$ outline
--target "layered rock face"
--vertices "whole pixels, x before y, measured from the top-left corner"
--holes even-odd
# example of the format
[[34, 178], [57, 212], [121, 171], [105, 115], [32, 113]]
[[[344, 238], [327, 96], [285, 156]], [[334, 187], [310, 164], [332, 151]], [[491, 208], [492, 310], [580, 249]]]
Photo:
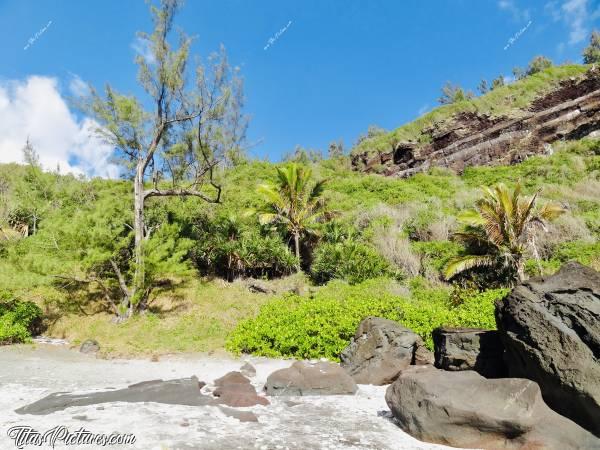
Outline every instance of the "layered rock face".
[[516, 287], [509, 296], [497, 304], [496, 311], [497, 324], [506, 349], [505, 357], [510, 376], [526, 378], [536, 381], [540, 386], [544, 399], [553, 409], [600, 436], [600, 273], [577, 263], [567, 263], [556, 275], [543, 279], [534, 279]]
[[519, 162], [532, 155], [545, 154], [551, 151], [549, 144], [562, 139], [580, 139], [600, 129], [600, 70], [592, 68], [583, 79], [574, 78], [563, 82], [558, 89], [534, 101], [529, 108], [516, 118], [492, 117], [471, 112], [461, 112], [451, 119], [424, 132], [432, 138], [429, 143], [401, 142], [388, 151], [374, 155], [367, 153], [355, 154], [352, 159], [353, 167], [357, 170], [380, 173], [389, 176], [407, 177], [434, 167], [445, 167], [460, 173], [467, 167], [479, 165], [512, 164]]
[[425, 347], [421, 338], [409, 329], [391, 320], [373, 317], [369, 317], [360, 322], [354, 337], [349, 345], [340, 355], [341, 365], [353, 378], [356, 383], [363, 384], [383, 385], [393, 382], [397, 377], [400, 371], [414, 364], [433, 364], [433, 354]]
[[473, 371], [449, 372], [436, 369], [431, 366], [415, 366], [403, 371], [395, 382], [387, 388], [386, 401], [400, 427], [414, 437], [424, 441], [465, 448], [506, 449], [587, 449], [598, 448], [600, 440], [573, 422], [550, 409], [544, 402], [536, 383], [526, 379], [486, 379]]

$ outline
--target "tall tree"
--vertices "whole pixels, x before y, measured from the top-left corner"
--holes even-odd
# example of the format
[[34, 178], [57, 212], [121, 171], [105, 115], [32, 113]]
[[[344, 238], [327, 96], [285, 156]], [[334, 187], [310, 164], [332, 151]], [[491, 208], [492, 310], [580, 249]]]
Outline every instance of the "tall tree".
[[326, 180], [321, 180], [313, 184], [311, 168], [293, 163], [277, 169], [278, 183], [275, 185], [263, 184], [258, 187], [258, 191], [263, 197], [266, 203], [257, 210], [260, 223], [264, 225], [270, 224], [282, 226], [293, 237], [298, 272], [301, 266], [300, 241], [303, 235], [315, 233], [315, 226], [318, 221], [328, 218], [331, 214], [323, 197]]
[[[145, 202], [152, 197], [195, 196], [207, 202], [218, 203], [221, 198], [221, 187], [218, 183], [215, 171], [227, 158], [239, 154], [247, 123], [241, 112], [243, 100], [241, 80], [228, 64], [223, 47], [219, 54], [211, 55], [206, 68], [199, 63], [193, 72], [189, 70], [191, 38], [180, 31], [177, 45], [171, 46], [173, 19], [180, 6], [180, 0], [161, 0], [159, 7], [150, 5], [154, 28], [150, 34], [138, 32], [138, 37], [148, 49], [148, 55], [137, 55], [138, 80], [150, 101], [141, 102], [134, 97], [120, 94], [107, 85], [104, 97], [93, 89], [87, 106], [100, 125], [97, 132], [116, 149], [116, 156], [133, 182], [134, 208], [134, 276], [128, 281], [116, 262], [111, 263], [123, 292], [124, 318], [145, 307], [149, 290], [145, 279], [144, 244], [149, 234], [144, 215]], [[143, 104], [151, 104], [153, 108], [146, 110]]]
[[590, 42], [589, 46], [584, 49], [583, 54], [583, 58], [584, 64], [596, 64], [600, 63], [600, 32], [594, 30], [590, 37]]
[[492, 188], [484, 188], [484, 196], [475, 203], [475, 208], [463, 214], [460, 219], [465, 226], [462, 231], [455, 233], [454, 237], [466, 244], [466, 254], [450, 260], [445, 268], [445, 277], [449, 279], [460, 273], [473, 268], [483, 267], [499, 269], [499, 273], [504, 272], [508, 274], [509, 281], [523, 281], [526, 277], [524, 269], [526, 251], [530, 250], [538, 260], [535, 239], [535, 230], [540, 228], [545, 229], [546, 222], [559, 216], [564, 210], [558, 205], [547, 203], [540, 208], [536, 208], [539, 192], [530, 197], [522, 196], [520, 183], [512, 192], [503, 184], [499, 184]]

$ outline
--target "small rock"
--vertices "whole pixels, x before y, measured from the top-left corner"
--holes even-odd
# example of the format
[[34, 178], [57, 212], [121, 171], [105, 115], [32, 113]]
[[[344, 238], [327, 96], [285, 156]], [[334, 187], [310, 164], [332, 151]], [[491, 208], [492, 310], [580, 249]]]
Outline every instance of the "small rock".
[[219, 409], [227, 416], [232, 417], [237, 419], [241, 422], [258, 422], [258, 418], [253, 412], [249, 411], [241, 411], [230, 408], [220, 406]]
[[252, 365], [248, 362], [246, 362], [241, 366], [240, 370], [241, 374], [242, 374], [247, 377], [254, 377], [256, 374], [256, 370], [253, 365]]
[[94, 353], [98, 352], [100, 350], [100, 346], [98, 342], [95, 340], [91, 339], [87, 339], [81, 344], [80, 348], [80, 352], [87, 354]]
[[255, 389], [251, 384], [249, 379], [244, 376], [239, 372], [234, 371], [229, 373], [213, 382], [217, 387], [213, 392], [214, 396], [219, 398], [218, 402], [227, 406], [244, 407], [258, 405], [268, 405], [269, 401], [265, 398], [257, 394]]
[[271, 396], [294, 395], [302, 396], [311, 395], [350, 395], [355, 393], [358, 388], [353, 379], [339, 365], [328, 362], [318, 362], [313, 364], [301, 361], [295, 361], [290, 368], [278, 370], [269, 375], [265, 387], [267, 394]]
[[72, 417], [72, 419], [77, 420], [85, 421], [89, 421], [88, 417], [85, 415], [76, 415]]

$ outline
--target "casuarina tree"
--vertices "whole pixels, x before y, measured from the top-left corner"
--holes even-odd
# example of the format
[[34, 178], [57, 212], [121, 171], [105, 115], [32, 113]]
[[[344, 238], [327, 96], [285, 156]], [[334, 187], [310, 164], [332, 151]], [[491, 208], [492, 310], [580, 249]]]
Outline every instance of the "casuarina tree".
[[174, 17], [180, 6], [179, 0], [161, 0], [159, 6], [151, 6], [154, 27], [151, 33], [139, 33], [138, 38], [148, 51], [136, 57], [138, 68], [138, 80], [146, 96], [143, 100], [119, 93], [108, 85], [102, 94], [92, 88], [86, 107], [99, 124], [97, 131], [115, 150], [115, 158], [121, 162], [125, 176], [132, 181], [134, 246], [132, 268], [127, 273], [112, 259], [112, 266], [122, 292], [120, 315], [126, 318], [145, 307], [152, 281], [146, 275], [144, 246], [150, 233], [145, 220], [145, 207], [147, 200], [153, 197], [170, 197], [193, 196], [208, 202], [218, 203], [221, 199], [221, 187], [217, 181], [217, 169], [228, 159], [239, 155], [246, 128], [246, 118], [241, 114], [242, 100], [242, 84], [236, 72], [229, 66], [224, 50], [210, 57], [206, 63], [191, 67], [190, 49], [193, 39], [180, 31], [175, 39], [172, 32]]

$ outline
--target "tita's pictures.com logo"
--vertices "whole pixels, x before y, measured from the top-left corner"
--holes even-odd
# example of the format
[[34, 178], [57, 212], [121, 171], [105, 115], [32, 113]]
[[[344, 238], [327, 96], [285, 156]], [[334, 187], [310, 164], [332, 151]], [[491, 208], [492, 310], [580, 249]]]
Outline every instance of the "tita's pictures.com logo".
[[9, 438], [13, 440], [14, 444], [17, 449], [23, 449], [29, 446], [34, 446], [38, 447], [47, 446], [53, 448], [59, 443], [69, 446], [92, 445], [105, 447], [109, 446], [134, 444], [136, 440], [135, 434], [127, 434], [113, 433], [109, 434], [95, 433], [89, 431], [84, 428], [80, 428], [73, 432], [64, 426], [57, 426], [41, 433], [30, 426], [12, 426], [7, 433]]

